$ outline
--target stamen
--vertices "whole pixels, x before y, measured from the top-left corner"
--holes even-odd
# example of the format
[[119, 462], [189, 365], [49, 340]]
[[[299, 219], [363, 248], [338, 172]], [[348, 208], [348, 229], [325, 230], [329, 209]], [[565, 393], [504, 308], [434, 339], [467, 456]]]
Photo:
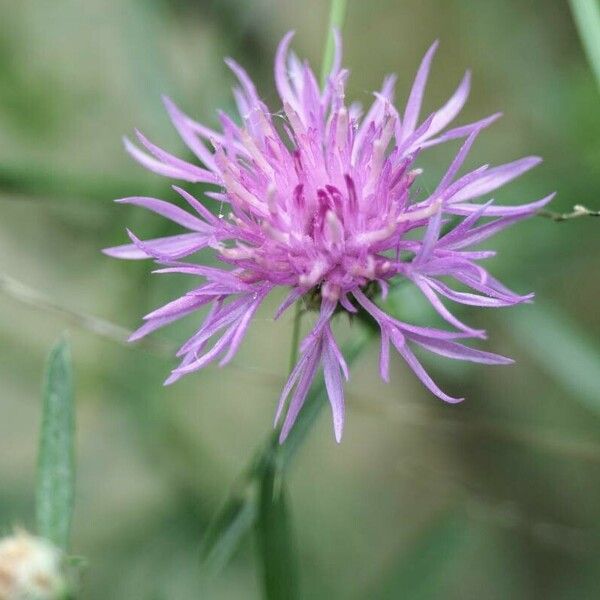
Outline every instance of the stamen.
[[313, 265], [309, 273], [300, 275], [299, 280], [299, 284], [304, 287], [309, 288], [314, 287], [321, 278], [324, 272], [325, 266], [321, 261], [316, 261]]
[[265, 232], [267, 232], [271, 238], [282, 243], [287, 245], [290, 241], [290, 237], [288, 233], [282, 231], [275, 227], [271, 223], [264, 221], [262, 225]]
[[223, 257], [234, 260], [247, 259], [254, 257], [255, 253], [255, 249], [242, 245], [238, 243], [238, 246], [234, 248], [221, 248], [220, 251]]
[[235, 180], [230, 172], [226, 171], [223, 175], [223, 179], [228, 192], [233, 193], [246, 203], [254, 208], [259, 212], [265, 216], [266, 212], [264, 206], [258, 199], [237, 181]]
[[345, 232], [342, 224], [336, 214], [332, 210], [328, 210], [325, 216], [325, 226], [324, 231], [325, 239], [333, 245], [340, 245], [343, 241]]
[[346, 183], [349, 199], [349, 211], [354, 214], [358, 209], [358, 200], [355, 187], [354, 182], [350, 175], [346, 174], [344, 177]]
[[274, 184], [270, 183], [267, 188], [266, 195], [266, 200], [269, 211], [274, 216], [278, 211], [278, 205], [276, 195], [276, 188]]
[[242, 129], [240, 135], [242, 143], [248, 151], [257, 164], [263, 171], [267, 175], [272, 178], [274, 175], [274, 171], [256, 145], [254, 141], [246, 129]]
[[425, 219], [437, 213], [440, 209], [442, 205], [442, 200], [438, 199], [433, 201], [431, 205], [426, 207], [422, 209], [411, 212], [407, 212], [400, 215], [396, 218], [396, 223], [407, 222], [411, 222], [420, 220]]
[[335, 302], [339, 301], [340, 295], [340, 287], [328, 281], [322, 285], [321, 289], [321, 293], [322, 297], [328, 300]]
[[346, 107], [341, 107], [338, 113], [336, 136], [337, 145], [340, 153], [345, 149], [346, 145], [347, 138], [348, 132], [348, 113]]

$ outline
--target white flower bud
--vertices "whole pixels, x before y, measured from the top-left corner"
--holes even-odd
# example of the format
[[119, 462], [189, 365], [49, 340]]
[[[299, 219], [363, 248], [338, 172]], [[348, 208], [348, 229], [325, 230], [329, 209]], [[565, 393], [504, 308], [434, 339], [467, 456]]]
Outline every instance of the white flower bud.
[[50, 543], [42, 539], [34, 537], [23, 531], [18, 531], [12, 536], [0, 539], [0, 600], [56, 600], [61, 597], [65, 590], [65, 583], [61, 571], [61, 552]]

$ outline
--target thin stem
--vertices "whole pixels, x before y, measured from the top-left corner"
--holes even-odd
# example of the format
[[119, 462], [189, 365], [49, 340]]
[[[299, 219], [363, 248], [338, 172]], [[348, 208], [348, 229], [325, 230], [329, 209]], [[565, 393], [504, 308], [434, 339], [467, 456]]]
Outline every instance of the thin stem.
[[62, 315], [73, 324], [100, 336], [125, 345], [131, 332], [125, 328], [100, 318], [73, 310], [60, 305], [44, 294], [5, 274], [0, 274], [0, 292], [8, 295], [25, 304]]
[[321, 87], [324, 88], [333, 62], [334, 48], [334, 43], [333, 28], [341, 31], [344, 23], [347, 6], [347, 0], [332, 0], [330, 10], [326, 44], [321, 67]]
[[600, 87], [600, 2], [597, 0], [569, 0], [569, 2], [575, 23], [591, 67], [595, 75], [598, 86]]
[[[45, 311], [51, 312], [63, 317], [74, 326], [81, 328], [99, 336], [120, 344], [127, 346], [127, 341], [132, 331], [104, 319], [63, 306], [44, 293], [33, 288], [10, 276], [0, 273], [0, 292], [15, 299], [23, 304]], [[159, 352], [163, 355], [171, 356], [174, 349], [170, 344], [149, 340], [145, 340], [144, 345]]]
[[[301, 444], [306, 434], [310, 430], [324, 403], [324, 383], [313, 388], [304, 406], [302, 414], [291, 433], [285, 445], [279, 445], [279, 426], [272, 432], [251, 459], [235, 483], [224, 505], [211, 522], [203, 553], [205, 561], [210, 562], [210, 557], [214, 555], [221, 540], [226, 539], [228, 548], [225, 556], [229, 558], [245, 532], [256, 523], [258, 513], [257, 494], [263, 484], [269, 468], [274, 469], [276, 477], [282, 477], [286, 465]], [[347, 0], [332, 0], [330, 14], [328, 35], [322, 65], [321, 79], [323, 87], [333, 61], [334, 45], [333, 28], [341, 30], [346, 12]], [[298, 359], [298, 350], [303, 310], [302, 300], [296, 302], [292, 333], [289, 372], [293, 369]], [[359, 336], [347, 353], [349, 364], [366, 344], [368, 337]]]
[[289, 367], [288, 371], [291, 373], [298, 359], [298, 348], [300, 335], [302, 315], [303, 314], [301, 301], [300, 300], [296, 302], [291, 341], [290, 356]]
[[600, 217], [600, 210], [592, 210], [582, 205], [575, 205], [572, 211], [564, 213], [546, 210], [540, 210], [537, 214], [542, 217], [548, 218], [556, 222], [559, 222], [584, 217]]

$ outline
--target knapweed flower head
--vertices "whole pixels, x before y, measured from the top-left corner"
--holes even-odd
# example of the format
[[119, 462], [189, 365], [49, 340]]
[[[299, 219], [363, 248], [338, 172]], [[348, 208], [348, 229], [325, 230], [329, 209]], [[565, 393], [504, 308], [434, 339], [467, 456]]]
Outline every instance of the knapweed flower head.
[[[227, 213], [214, 211], [180, 187], [173, 187], [189, 206], [189, 211], [154, 197], [130, 197], [118, 201], [144, 207], [184, 227], [185, 234], [142, 241], [129, 231], [133, 243], [105, 250], [108, 255], [130, 259], [150, 258], [160, 265], [160, 273], [184, 273], [202, 280], [192, 291], [147, 315], [144, 324], [131, 338], [137, 339], [203, 307], [210, 306], [201, 326], [178, 352], [181, 362], [166, 381], [171, 383], [219, 358], [221, 366], [229, 362], [238, 350], [253, 316], [269, 293], [279, 287], [290, 290], [275, 317], [304, 297], [320, 311], [308, 336], [301, 343], [299, 358], [281, 394], [276, 422], [287, 407], [280, 438], [284, 441], [299, 414], [312, 382], [322, 365], [337, 441], [341, 438], [344, 422], [343, 378], [348, 378], [348, 368], [330, 326], [336, 311], [365, 312], [377, 323], [381, 334], [380, 373], [388, 380], [390, 343], [433, 394], [450, 403], [462, 400], [445, 394], [434, 382], [412, 351], [415, 346], [449, 358], [492, 364], [508, 364], [509, 359], [464, 345], [464, 340], [486, 336], [458, 320], [441, 299], [474, 306], [501, 307], [528, 301], [533, 295], [517, 295], [493, 278], [479, 263], [495, 253], [473, 248], [495, 233], [536, 212], [552, 198], [514, 207], [494, 205], [487, 195], [541, 162], [538, 157], [529, 157], [496, 167], [483, 166], [460, 176], [459, 171], [477, 135], [500, 115], [495, 115], [467, 125], [446, 129], [463, 107], [469, 93], [470, 77], [468, 72], [450, 99], [438, 110], [419, 122], [426, 81], [437, 43], [429, 49], [420, 65], [402, 115], [393, 105], [395, 77], [387, 77], [368, 110], [346, 102], [345, 85], [349, 72], [341, 67], [341, 41], [337, 35], [335, 60], [322, 90], [310, 66], [288, 50], [293, 34], [288, 32], [279, 45], [275, 61], [275, 82], [281, 102], [274, 114], [261, 99], [249, 75], [234, 60], [225, 61], [240, 82], [233, 92], [239, 114], [236, 119], [219, 112], [220, 132], [192, 120], [166, 97], [164, 102], [175, 127], [200, 164], [193, 164], [162, 150], [138, 132], [137, 136], [145, 151], [125, 140], [127, 151], [148, 170], [173, 179], [215, 186], [204, 195]], [[412, 325], [388, 315], [375, 303], [375, 290], [385, 296], [391, 283], [401, 280], [411, 281], [450, 326], [450, 330]], [[422, 171], [415, 166], [421, 151], [458, 138], [464, 141], [436, 188], [423, 200], [413, 190]], [[214, 249], [220, 266], [203, 266], [184, 259], [207, 247]], [[448, 279], [461, 286], [463, 292], [453, 288]]]

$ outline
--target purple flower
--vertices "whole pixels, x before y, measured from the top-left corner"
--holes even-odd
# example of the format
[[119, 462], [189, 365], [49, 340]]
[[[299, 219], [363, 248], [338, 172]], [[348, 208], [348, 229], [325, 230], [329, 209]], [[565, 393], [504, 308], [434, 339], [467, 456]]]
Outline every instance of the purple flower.
[[[279, 440], [286, 438], [306, 398], [313, 379], [322, 364], [336, 440], [340, 441], [344, 424], [343, 378], [349, 379], [347, 366], [330, 327], [335, 311], [366, 311], [378, 324], [381, 334], [380, 373], [387, 382], [390, 342], [431, 392], [447, 402], [460, 402], [439, 389], [413, 353], [415, 345], [448, 358], [491, 364], [507, 364], [510, 359], [463, 345], [465, 338], [484, 338], [486, 333], [463, 324], [448, 309], [441, 298], [467, 305], [501, 307], [528, 301], [533, 295], [519, 296], [499, 283], [478, 263], [495, 252], [471, 249], [490, 236], [541, 209], [552, 197], [516, 207], [473, 203], [541, 162], [536, 156], [495, 167], [483, 166], [462, 176], [457, 175], [478, 133], [498, 118], [497, 114], [467, 125], [446, 129], [462, 109], [469, 93], [470, 77], [467, 73], [450, 99], [420, 124], [419, 117], [427, 76], [438, 43], [432, 45], [421, 63], [402, 116], [393, 105], [394, 76], [388, 77], [364, 116], [360, 104], [346, 105], [344, 88], [349, 72], [341, 67], [341, 41], [337, 37], [335, 61], [322, 91], [310, 66], [288, 51], [293, 33], [288, 33], [279, 45], [275, 62], [275, 81], [283, 107], [273, 115], [260, 98], [248, 74], [233, 60], [225, 61], [240, 82], [234, 93], [239, 113], [239, 122], [220, 112], [221, 131], [213, 130], [191, 119], [165, 97], [165, 105], [176, 129], [202, 166], [179, 159], [154, 145], [138, 131], [137, 136], [146, 153], [125, 139], [126, 150], [147, 169], [170, 178], [216, 186], [205, 195], [228, 209], [226, 218], [217, 217], [184, 189], [173, 187], [190, 206], [191, 212], [159, 199], [144, 197], [123, 198], [119, 202], [142, 206], [181, 225], [187, 233], [143, 241], [128, 232], [133, 243], [105, 250], [108, 255], [128, 259], [153, 258], [161, 267], [157, 272], [184, 273], [200, 278], [200, 286], [146, 316], [144, 325], [131, 336], [133, 341], [205, 306], [211, 307], [200, 328], [178, 351], [181, 362], [165, 383], [171, 383], [219, 358], [222, 366], [233, 358], [257, 309], [272, 290], [284, 286], [290, 293], [277, 311], [276, 318], [303, 296], [320, 309], [316, 323], [301, 345], [299, 359], [282, 392], [276, 418], [277, 423], [290, 396]], [[379, 308], [372, 297], [378, 288], [385, 298], [391, 280], [410, 280], [454, 330], [415, 326], [395, 319]], [[426, 199], [416, 199], [411, 187], [422, 171], [413, 166], [421, 150], [455, 139], [465, 140], [435, 190]], [[219, 269], [179, 260], [209, 246], [223, 265]], [[449, 278], [472, 291], [456, 291], [445, 281]]]

